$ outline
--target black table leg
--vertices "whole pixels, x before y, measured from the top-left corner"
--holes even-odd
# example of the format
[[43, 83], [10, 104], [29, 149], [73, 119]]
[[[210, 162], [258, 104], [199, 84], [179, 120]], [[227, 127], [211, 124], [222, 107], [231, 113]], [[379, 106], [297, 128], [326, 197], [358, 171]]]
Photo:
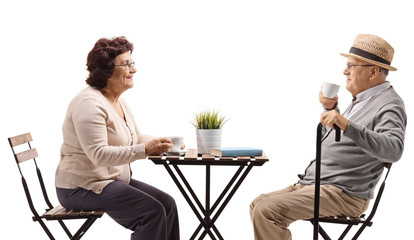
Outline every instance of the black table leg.
[[[242, 171], [245, 167], [245, 165], [241, 165], [236, 172], [227, 185], [215, 202], [210, 210], [210, 212], [214, 212], [217, 207], [232, 186], [239, 176]], [[223, 238], [213, 223], [212, 226], [214, 231], [220, 239], [224, 239]], [[194, 233], [193, 236], [196, 236], [202, 228], [202, 225], [200, 224]]]
[[205, 220], [208, 226], [210, 226], [210, 224], [209, 224], [211, 219], [210, 218], [210, 186], [211, 188], [210, 181], [210, 173], [211, 167], [210, 165], [206, 165], [206, 187], [205, 192], [206, 190], [205, 201], [205, 211], [204, 216], [205, 214]]
[[174, 174], [172, 170], [169, 166], [167, 162], [163, 163], [163, 164], [167, 171], [170, 175], [182, 194], [191, 208], [203, 227], [205, 228], [210, 237], [214, 240], [216, 240], [216, 238], [212, 232], [211, 232], [210, 228], [199, 213], [195, 206], [191, 200], [181, 184], [177, 178]]
[[[211, 223], [208, 225], [214, 225], [215, 222], [233, 196], [252, 168], [253, 166], [253, 164], [249, 164], [244, 172], [228, 195], [221, 206], [216, 213], [212, 219], [209, 223]], [[205, 235], [209, 232], [209, 229], [205, 229], [200, 238], [201, 239], [203, 239]], [[241, 170], [246, 166], [242, 166], [238, 169]], [[237, 171], [239, 172], [236, 172], [237, 176], [239, 175], [241, 171]], [[224, 195], [226, 194], [225, 192]]]
[[[208, 234], [212, 240], [216, 240], [217, 239], [224, 240], [217, 228], [214, 224], [235, 193], [250, 171], [254, 165], [253, 163], [247, 163], [244, 165], [240, 165], [238, 169], [212, 206], [210, 207], [211, 174], [211, 164], [206, 164], [206, 190], [205, 209], [203, 206], [177, 164], [166, 161], [163, 164], [189, 205], [200, 222], [200, 224], [191, 237], [190, 240], [194, 240], [202, 228], [204, 228], [204, 230], [198, 239], [203, 239]], [[185, 186], [194, 200], [194, 203], [189, 196], [181, 183], [169, 165], [173, 166], [178, 176], [182, 181]], [[219, 206], [221, 202], [226, 195], [227, 195], [220, 207]], [[212, 215], [218, 206], [219, 208], [216, 213]], [[197, 205], [203, 216], [201, 215], [197, 208]]]
[[[198, 206], [200, 210], [204, 215], [204, 221], [209, 229], [211, 227], [219, 239], [223, 240], [223, 238], [218, 230], [214, 225], [215, 224], [210, 224], [211, 218], [210, 219], [211, 212], [213, 212], [215, 208], [214, 205], [212, 209], [210, 209], [210, 191], [211, 187], [210, 182], [211, 177], [210, 170], [211, 166], [210, 165], [206, 165], [206, 208], [204, 208], [200, 201], [194, 192], [192, 188], [183, 174], [177, 164], [172, 164], [178, 175], [181, 179], [189, 192]], [[190, 239], [195, 239], [200, 230], [201, 230], [203, 226], [204, 225], [200, 224], [193, 234]], [[205, 225], [204, 228], [206, 228]]]

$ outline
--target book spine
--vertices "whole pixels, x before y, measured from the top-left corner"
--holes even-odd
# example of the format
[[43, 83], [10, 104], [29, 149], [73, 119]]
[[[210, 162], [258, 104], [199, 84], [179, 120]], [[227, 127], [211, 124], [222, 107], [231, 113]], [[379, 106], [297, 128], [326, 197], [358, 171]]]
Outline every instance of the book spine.
[[225, 157], [230, 157], [247, 156], [260, 156], [262, 155], [262, 151], [258, 149], [259, 150], [232, 150], [222, 151], [222, 156]]

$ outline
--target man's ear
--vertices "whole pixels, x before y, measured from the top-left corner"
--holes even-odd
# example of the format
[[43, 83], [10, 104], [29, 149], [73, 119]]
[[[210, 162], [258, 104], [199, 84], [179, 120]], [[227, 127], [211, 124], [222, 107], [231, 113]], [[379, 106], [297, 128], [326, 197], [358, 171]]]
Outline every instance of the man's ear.
[[380, 73], [380, 67], [375, 66], [375, 67], [372, 68], [370, 72], [370, 79], [375, 79]]

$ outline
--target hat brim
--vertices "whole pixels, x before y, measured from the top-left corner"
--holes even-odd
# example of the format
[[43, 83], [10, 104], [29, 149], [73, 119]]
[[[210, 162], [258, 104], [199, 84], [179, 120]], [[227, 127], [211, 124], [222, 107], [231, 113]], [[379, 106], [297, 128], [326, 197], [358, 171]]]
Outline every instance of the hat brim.
[[352, 57], [365, 61], [369, 63], [371, 63], [377, 66], [379, 66], [383, 68], [387, 69], [391, 71], [397, 71], [397, 68], [391, 66], [386, 64], [371, 60], [360, 56], [352, 53], [341, 53], [339, 54], [345, 57]]

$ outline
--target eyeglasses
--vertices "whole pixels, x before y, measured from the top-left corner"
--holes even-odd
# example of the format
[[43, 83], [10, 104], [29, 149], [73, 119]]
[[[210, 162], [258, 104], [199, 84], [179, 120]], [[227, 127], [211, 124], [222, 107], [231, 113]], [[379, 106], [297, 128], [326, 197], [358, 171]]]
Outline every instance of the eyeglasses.
[[135, 66], [135, 62], [133, 61], [130, 62], [125, 64], [113, 65], [116, 66], [124, 66], [126, 70], [128, 70], [132, 69], [133, 66]]
[[351, 70], [353, 67], [362, 66], [360, 67], [372, 66], [376, 66], [374, 65], [360, 65], [349, 63], [347, 63], [347, 70]]

